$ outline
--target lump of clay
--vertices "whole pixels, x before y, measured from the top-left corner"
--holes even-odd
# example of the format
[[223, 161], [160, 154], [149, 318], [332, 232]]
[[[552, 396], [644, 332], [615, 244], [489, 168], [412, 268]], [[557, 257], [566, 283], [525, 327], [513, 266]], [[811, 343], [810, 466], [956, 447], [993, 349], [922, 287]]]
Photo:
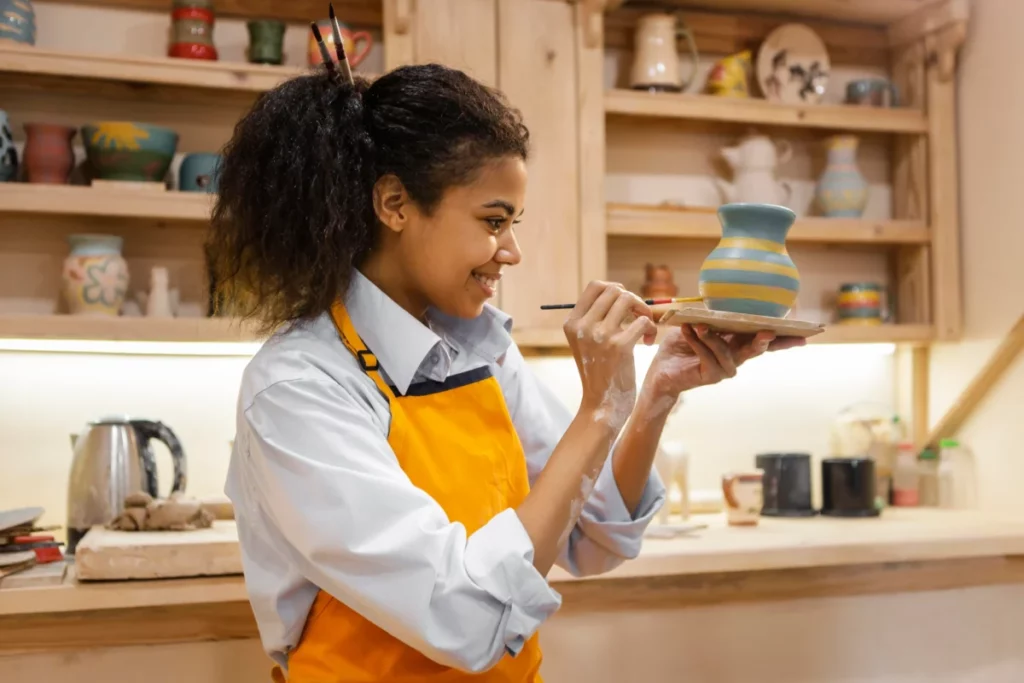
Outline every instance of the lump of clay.
[[129, 531], [145, 530], [150, 531], [166, 530], [179, 531], [207, 528], [211, 526], [214, 519], [213, 515], [203, 508], [199, 500], [187, 496], [181, 492], [175, 492], [165, 499], [155, 499], [145, 492], [137, 492], [127, 496], [125, 500], [125, 510], [106, 526], [111, 529]]

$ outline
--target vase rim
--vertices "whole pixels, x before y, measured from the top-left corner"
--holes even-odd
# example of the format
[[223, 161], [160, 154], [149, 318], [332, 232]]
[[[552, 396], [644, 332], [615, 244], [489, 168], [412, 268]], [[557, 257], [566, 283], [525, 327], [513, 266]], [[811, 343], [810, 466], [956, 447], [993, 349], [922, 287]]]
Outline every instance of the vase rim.
[[777, 213], [783, 214], [795, 221], [796, 215], [794, 211], [788, 207], [777, 204], [750, 202], [734, 202], [720, 205], [717, 210], [719, 214], [731, 212], [736, 209], [744, 209], [755, 208]]

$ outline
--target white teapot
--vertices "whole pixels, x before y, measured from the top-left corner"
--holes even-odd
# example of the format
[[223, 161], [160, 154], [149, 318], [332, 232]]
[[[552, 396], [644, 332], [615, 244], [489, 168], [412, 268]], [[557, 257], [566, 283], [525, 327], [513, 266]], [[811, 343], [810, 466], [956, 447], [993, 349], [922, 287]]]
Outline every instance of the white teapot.
[[749, 135], [741, 140], [739, 144], [733, 147], [722, 148], [720, 152], [733, 170], [733, 179], [731, 183], [720, 178], [715, 179], [726, 203], [762, 203], [784, 205], [791, 195], [791, 189], [788, 184], [775, 178], [775, 170], [778, 165], [786, 162], [792, 156], [792, 149], [787, 141], [774, 142], [765, 135]]

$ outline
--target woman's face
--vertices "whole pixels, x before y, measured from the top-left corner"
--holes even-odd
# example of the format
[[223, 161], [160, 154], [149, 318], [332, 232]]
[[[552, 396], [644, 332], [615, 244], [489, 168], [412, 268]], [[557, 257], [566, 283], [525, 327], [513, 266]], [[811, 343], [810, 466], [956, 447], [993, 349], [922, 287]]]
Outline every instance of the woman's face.
[[482, 168], [472, 183], [448, 189], [431, 215], [426, 215], [414, 205], [409, 205], [407, 223], [395, 245], [407, 302], [422, 312], [430, 305], [451, 316], [470, 318], [480, 315], [486, 302], [495, 298], [503, 270], [520, 262], [522, 256], [513, 230], [524, 208], [527, 180], [526, 164], [519, 157], [505, 157], [490, 162]]

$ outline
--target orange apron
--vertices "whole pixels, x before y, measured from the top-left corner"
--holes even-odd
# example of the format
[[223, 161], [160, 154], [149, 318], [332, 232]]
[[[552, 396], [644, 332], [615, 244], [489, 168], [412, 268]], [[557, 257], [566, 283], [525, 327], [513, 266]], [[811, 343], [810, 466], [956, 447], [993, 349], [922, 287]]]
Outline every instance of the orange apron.
[[[529, 485], [524, 452], [510, 418], [499, 384], [486, 367], [451, 377], [446, 383], [417, 384], [407, 396], [397, 396], [378, 371], [377, 361], [359, 337], [343, 305], [336, 303], [331, 312], [345, 346], [360, 360], [360, 364], [389, 400], [391, 419], [388, 441], [408, 478], [438, 502], [452, 522], [461, 522], [470, 535], [504, 509], [518, 506], [528, 493]], [[491, 670], [475, 675], [439, 664], [401, 642], [321, 589], [308, 614], [302, 637], [288, 659], [288, 683], [423, 682], [540, 683], [539, 669], [542, 659], [537, 633], [528, 639], [516, 658], [506, 654]], [[283, 680], [280, 669], [275, 668], [274, 680]]]

